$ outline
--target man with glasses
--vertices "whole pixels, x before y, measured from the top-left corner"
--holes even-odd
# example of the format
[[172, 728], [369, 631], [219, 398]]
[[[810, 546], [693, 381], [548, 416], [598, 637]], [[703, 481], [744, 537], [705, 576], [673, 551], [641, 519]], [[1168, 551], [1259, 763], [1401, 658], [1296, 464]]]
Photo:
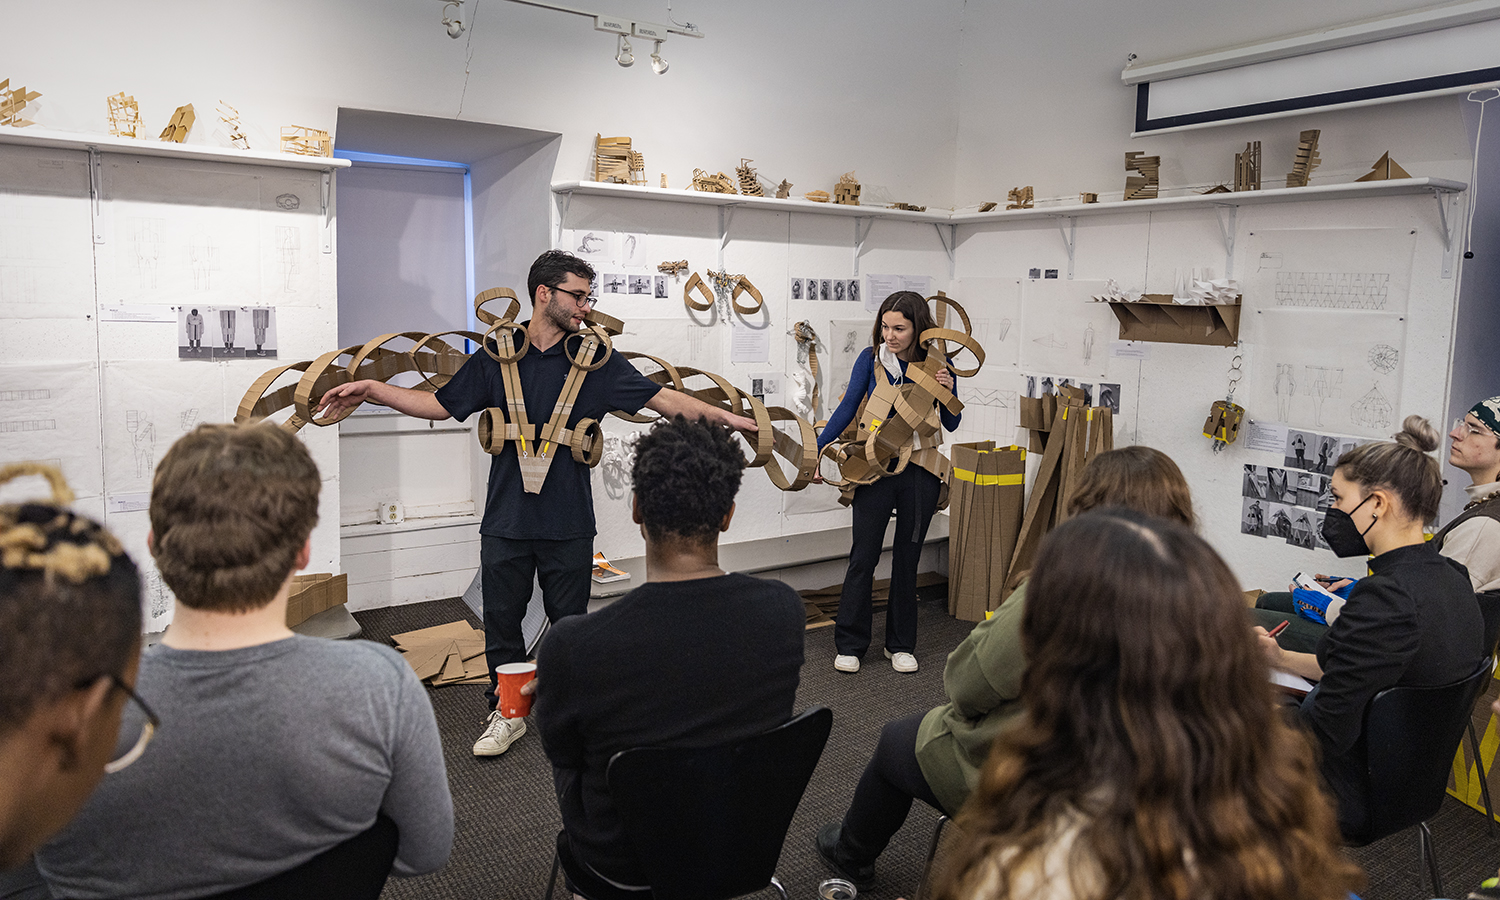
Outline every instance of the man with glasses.
[[[514, 442], [507, 442], [502, 452], [492, 457], [485, 510], [481, 525], [481, 578], [490, 690], [486, 697], [490, 715], [472, 753], [477, 756], [499, 756], [527, 731], [525, 719], [506, 719], [498, 712], [493, 694], [496, 667], [526, 660], [522, 622], [532, 594], [533, 575], [540, 582], [545, 612], [550, 622], [587, 612], [595, 526], [589, 467], [562, 451], [553, 459], [539, 493], [526, 492]], [[524, 326], [531, 344], [516, 364], [528, 422], [549, 422], [573, 366], [566, 349], [566, 338], [580, 331], [593, 301], [589, 295], [595, 272], [588, 262], [556, 249], [538, 256], [527, 277], [533, 316]], [[318, 409], [340, 411], [370, 400], [409, 415], [433, 420], [464, 419], [481, 410], [506, 406], [502, 364], [480, 350], [436, 394], [369, 380], [356, 381], [327, 391]], [[753, 421], [649, 381], [616, 352], [600, 369], [586, 373], [565, 424], [570, 429], [584, 418], [600, 420], [614, 409], [634, 413], [644, 407], [666, 416], [700, 417], [744, 431], [755, 431]]]
[[[1462, 417], [1456, 420], [1448, 436], [1451, 441], [1449, 463], [1467, 474], [1472, 483], [1464, 489], [1470, 498], [1462, 513], [1444, 526], [1433, 539], [1433, 544], [1443, 555], [1461, 563], [1467, 568], [1490, 632], [1500, 628], [1500, 434], [1500, 395], [1478, 402]], [[1486, 637], [1493, 642], [1495, 634]]]
[[[114, 537], [97, 524], [66, 509], [72, 497], [57, 470], [33, 464], [0, 466], [0, 485], [20, 476], [43, 475], [53, 483], [53, 501], [0, 506], [0, 801], [0, 894], [35, 883], [35, 871], [17, 871], [35, 849], [72, 818], [105, 774], [117, 772], [141, 756], [155, 719], [134, 695], [141, 627], [138, 571]], [[122, 729], [122, 711], [128, 702], [132, 705]]]
[[[175, 616], [161, 641], [141, 654], [138, 685], [164, 723], [138, 761], [105, 779], [71, 824], [36, 853], [37, 868], [56, 897], [203, 897], [258, 884], [298, 868], [394, 823], [398, 838], [392, 872], [404, 876], [431, 872], [446, 863], [454, 830], [452, 804], [435, 718], [424, 687], [395, 649], [368, 641], [339, 641], [294, 635], [285, 623], [293, 574], [310, 562], [310, 534], [317, 521], [321, 475], [302, 442], [269, 423], [249, 425], [205, 424], [178, 440], [156, 467], [151, 497], [149, 545], [161, 576], [176, 596]], [[119, 751], [140, 740], [142, 718], [129, 716]], [[82, 616], [72, 626], [88, 629]]]

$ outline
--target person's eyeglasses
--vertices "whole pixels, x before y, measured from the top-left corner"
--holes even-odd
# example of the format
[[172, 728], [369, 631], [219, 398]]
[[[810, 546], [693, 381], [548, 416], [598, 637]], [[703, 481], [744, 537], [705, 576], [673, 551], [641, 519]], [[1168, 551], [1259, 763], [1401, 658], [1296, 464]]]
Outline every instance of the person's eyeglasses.
[[1468, 421], [1466, 417], [1458, 417], [1453, 423], [1449, 433], [1462, 427], [1466, 435], [1475, 436], [1481, 436], [1492, 435], [1495, 433], [1486, 426], [1481, 425], [1477, 425]]
[[105, 774], [114, 774], [136, 762], [144, 753], [154, 734], [160, 727], [160, 720], [137, 694], [117, 675], [109, 675], [111, 683], [126, 694], [128, 708], [122, 711], [120, 730], [114, 754], [104, 768]]
[[592, 308], [597, 301], [593, 298], [584, 293], [563, 289], [552, 285], [549, 289], [554, 292], [567, 295], [573, 299], [575, 305], [587, 308]]

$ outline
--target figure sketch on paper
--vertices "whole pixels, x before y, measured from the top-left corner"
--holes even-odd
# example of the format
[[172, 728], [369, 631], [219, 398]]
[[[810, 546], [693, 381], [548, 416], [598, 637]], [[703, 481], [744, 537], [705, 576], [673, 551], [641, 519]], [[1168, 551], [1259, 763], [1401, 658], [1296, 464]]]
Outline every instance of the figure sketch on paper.
[[218, 270], [217, 249], [210, 235], [200, 229], [194, 232], [190, 240], [188, 252], [194, 290], [201, 291], [211, 290], [210, 272]]
[[996, 341], [1001, 343], [1005, 341], [1011, 326], [1011, 318], [1005, 318], [1000, 320], [996, 328]]
[[196, 408], [191, 408], [184, 411], [179, 414], [179, 422], [181, 430], [184, 434], [192, 430], [198, 423], [199, 410]]
[[154, 469], [156, 438], [155, 426], [145, 412], [138, 410], [126, 410], [126, 430], [131, 435], [133, 459], [135, 464], [136, 478], [141, 479], [149, 477]]
[[606, 434], [601, 469], [607, 495], [612, 499], [619, 500], [627, 497], [630, 487], [630, 476], [635, 461], [636, 447], [640, 437], [640, 432], [634, 432], [625, 436]]
[[1277, 421], [1286, 422], [1290, 421], [1292, 406], [1292, 399], [1295, 395], [1296, 385], [1294, 374], [1294, 365], [1278, 363], [1274, 386], [1277, 405]]
[[1340, 398], [1342, 394], [1342, 368], [1315, 366], [1304, 366], [1307, 382], [1304, 386], [1304, 393], [1313, 398], [1315, 424], [1320, 427], [1324, 426], [1323, 415], [1324, 402], [1330, 398]]
[[1095, 331], [1091, 323], [1086, 326], [1083, 337], [1082, 357], [1085, 364], [1091, 363], [1095, 336]]
[[290, 293], [294, 292], [293, 277], [299, 267], [300, 237], [299, 228], [292, 226], [276, 226], [276, 242], [278, 258], [283, 278], [283, 292]]
[[588, 256], [596, 255], [603, 250], [605, 242], [603, 238], [591, 232], [582, 236], [575, 252]]
[[142, 289], [155, 289], [157, 285], [157, 274], [161, 251], [162, 220], [153, 218], [133, 218], [131, 222], [130, 230], [132, 243], [134, 244], [138, 274], [138, 286]]
[[1351, 406], [1351, 420], [1353, 424], [1370, 429], [1387, 429], [1393, 426], [1394, 408], [1380, 390], [1377, 383], [1368, 392]]

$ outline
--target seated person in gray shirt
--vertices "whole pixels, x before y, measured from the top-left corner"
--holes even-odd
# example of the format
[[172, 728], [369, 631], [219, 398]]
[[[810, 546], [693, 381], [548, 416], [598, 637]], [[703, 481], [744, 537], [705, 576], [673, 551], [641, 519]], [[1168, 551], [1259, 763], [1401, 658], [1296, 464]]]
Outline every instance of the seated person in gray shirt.
[[130, 763], [135, 740], [114, 757], [122, 712], [136, 675], [141, 625], [138, 572], [115, 538], [97, 524], [66, 509], [73, 496], [57, 470], [30, 462], [0, 466], [0, 485], [20, 476], [41, 475], [52, 481], [53, 501], [0, 505], [0, 799], [0, 896], [9, 896], [15, 869], [27, 862], [32, 851], [67, 822], [106, 772]]
[[453, 811], [433, 710], [421, 684], [395, 650], [367, 641], [334, 641], [293, 635], [284, 622], [292, 574], [309, 563], [320, 485], [318, 469], [300, 441], [268, 423], [253, 425], [202, 425], [173, 445], [156, 469], [151, 498], [149, 543], [162, 578], [177, 596], [174, 618], [162, 641], [142, 655], [136, 689], [157, 714], [161, 726], [140, 761], [105, 780], [73, 822], [37, 854], [37, 865], [54, 896], [68, 898], [196, 898], [245, 886], [287, 871], [371, 828], [382, 812], [399, 828], [396, 875], [429, 873], [445, 863], [453, 837]]
[[646, 583], [598, 612], [556, 621], [538, 649], [534, 715], [553, 774], [563, 824], [573, 855], [600, 876], [623, 887], [644, 888], [645, 880], [606, 784], [606, 768], [614, 753], [634, 747], [706, 747], [755, 736], [791, 719], [804, 656], [805, 610], [799, 594], [782, 582], [725, 573], [718, 565], [718, 535], [729, 528], [745, 462], [742, 452], [728, 428], [679, 416], [659, 424], [640, 439], [633, 469], [633, 516], [646, 538]]

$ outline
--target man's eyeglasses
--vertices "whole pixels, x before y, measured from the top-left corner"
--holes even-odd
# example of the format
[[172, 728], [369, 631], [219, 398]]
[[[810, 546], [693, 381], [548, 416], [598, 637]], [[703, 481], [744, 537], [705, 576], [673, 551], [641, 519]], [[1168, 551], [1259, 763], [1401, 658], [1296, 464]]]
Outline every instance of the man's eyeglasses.
[[586, 294], [561, 288], [556, 286], [549, 286], [549, 289], [555, 293], [567, 295], [573, 299], [575, 305], [587, 308], [592, 308], [597, 302], [595, 298], [591, 297]]
[[[154, 734], [160, 727], [160, 720], [137, 694], [117, 675], [108, 675], [112, 685], [125, 693], [127, 698], [127, 708], [122, 710], [120, 730], [113, 756], [104, 767], [105, 774], [114, 774], [136, 762], [144, 753]], [[80, 688], [89, 686], [97, 680], [97, 676], [78, 684]]]
[[1485, 425], [1477, 425], [1468, 421], [1466, 417], [1458, 417], [1453, 423], [1450, 429], [1450, 433], [1455, 430], [1462, 428], [1467, 436], [1491, 436], [1495, 433]]

